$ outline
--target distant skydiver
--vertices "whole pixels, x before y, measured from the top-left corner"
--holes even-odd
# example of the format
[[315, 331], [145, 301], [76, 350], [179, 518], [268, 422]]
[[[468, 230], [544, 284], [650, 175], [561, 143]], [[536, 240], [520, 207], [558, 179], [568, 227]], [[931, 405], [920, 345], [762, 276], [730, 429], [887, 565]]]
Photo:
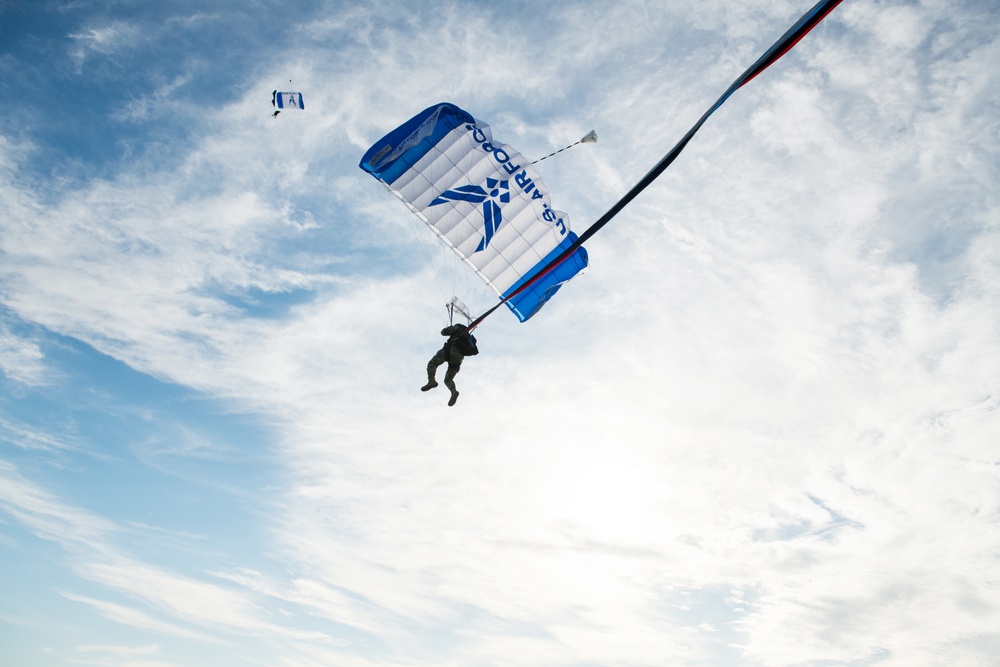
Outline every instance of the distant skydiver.
[[273, 118], [275, 118], [282, 112], [279, 110], [275, 110], [272, 115]]
[[444, 363], [448, 364], [444, 379], [444, 383], [451, 393], [448, 405], [454, 406], [459, 395], [454, 380], [459, 371], [465, 357], [477, 355], [478, 351], [475, 338], [464, 324], [455, 324], [442, 329], [441, 335], [449, 337], [443, 346], [431, 359], [427, 365], [428, 382], [420, 389], [425, 392], [438, 386], [435, 376], [437, 368]]

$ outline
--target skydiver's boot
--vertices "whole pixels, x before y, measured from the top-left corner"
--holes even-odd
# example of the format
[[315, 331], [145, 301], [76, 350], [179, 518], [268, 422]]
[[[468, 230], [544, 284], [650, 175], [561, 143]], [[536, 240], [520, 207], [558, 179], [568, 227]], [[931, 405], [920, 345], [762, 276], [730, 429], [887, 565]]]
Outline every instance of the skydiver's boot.
[[455, 389], [451, 389], [451, 396], [448, 405], [449, 407], [455, 405], [459, 396], [459, 392]]
[[421, 387], [421, 391], [425, 392], [430, 390], [438, 386], [438, 384], [434, 378], [435, 377], [428, 377], [428, 383]]

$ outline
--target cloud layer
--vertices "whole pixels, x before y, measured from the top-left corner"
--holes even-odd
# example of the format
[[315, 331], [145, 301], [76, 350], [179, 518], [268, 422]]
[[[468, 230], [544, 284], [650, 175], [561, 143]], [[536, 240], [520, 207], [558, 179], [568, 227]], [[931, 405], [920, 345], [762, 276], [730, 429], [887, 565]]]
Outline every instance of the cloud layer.
[[[355, 166], [373, 139], [430, 103], [452, 100], [490, 123], [497, 138], [541, 156], [596, 128], [601, 140], [542, 163], [545, 182], [578, 231], [598, 217], [675, 142], [729, 83], [805, 9], [794, 4], [718, 1], [672, 6], [515, 3], [501, 12], [467, 1], [431, 10], [394, 2], [314, 4], [294, 16], [265, 4], [255, 16], [223, 6], [214, 14], [46, 8], [66, 28], [26, 45], [50, 56], [58, 76], [33, 85], [58, 96], [85, 90], [77, 112], [99, 116], [89, 134], [59, 110], [5, 120], [0, 138], [1, 366], [6, 397], [0, 404], [0, 554], [21, 569], [42, 554], [50, 580], [28, 577], [16, 589], [39, 599], [2, 606], [4, 637], [57, 622], [64, 638], [9, 643], [8, 657], [113, 665], [597, 665], [987, 665], [998, 650], [998, 410], [1000, 406], [997, 57], [996, 9], [976, 3], [845, 3], [780, 62], [718, 111], [672, 168], [589, 244], [593, 266], [526, 325], [498, 312], [478, 332], [483, 353], [462, 367], [460, 405], [417, 391], [444, 317], [440, 267], [399, 205]], [[306, 96], [306, 112], [270, 118], [270, 91], [288, 81]], [[491, 304], [477, 287], [463, 297], [477, 310]], [[15, 54], [5, 47], [4, 72], [14, 74]]]

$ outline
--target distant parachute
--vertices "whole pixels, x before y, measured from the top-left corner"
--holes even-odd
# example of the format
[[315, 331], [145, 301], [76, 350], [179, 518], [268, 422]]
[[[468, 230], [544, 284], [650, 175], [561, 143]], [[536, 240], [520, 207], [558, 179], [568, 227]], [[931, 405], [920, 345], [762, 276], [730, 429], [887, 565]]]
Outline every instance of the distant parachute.
[[397, 196], [483, 279], [523, 323], [536, 313], [564, 283], [588, 267], [587, 251], [579, 245], [559, 265], [538, 276], [551, 260], [571, 247], [578, 237], [570, 231], [568, 216], [554, 208], [544, 184], [527, 160], [512, 147], [493, 140], [490, 127], [455, 105], [443, 103], [429, 107], [375, 143], [363, 157], [359, 166], [388, 187]]
[[282, 92], [275, 89], [272, 93], [272, 106], [277, 107], [272, 116], [275, 117], [283, 110], [288, 109], [297, 109], [304, 110], [303, 98], [301, 92]]

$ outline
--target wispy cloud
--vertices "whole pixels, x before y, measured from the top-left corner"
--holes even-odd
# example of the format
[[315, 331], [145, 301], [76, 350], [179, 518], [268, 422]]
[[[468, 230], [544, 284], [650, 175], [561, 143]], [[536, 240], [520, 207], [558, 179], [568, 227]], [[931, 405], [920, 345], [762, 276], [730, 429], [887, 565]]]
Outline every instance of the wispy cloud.
[[169, 636], [208, 642], [217, 641], [207, 634], [193, 631], [183, 627], [156, 619], [145, 613], [133, 607], [70, 593], [64, 591], [62, 594], [66, 599], [93, 607], [97, 612], [115, 622]]
[[4, 419], [0, 418], [0, 436], [4, 441], [18, 448], [54, 451], [65, 450], [73, 450], [79, 448], [79, 443], [62, 437], [57, 437], [48, 432]]
[[128, 101], [119, 109], [112, 114], [114, 118], [125, 121], [135, 122], [144, 121], [153, 116], [165, 114], [183, 114], [189, 111], [188, 107], [171, 101], [172, 94], [190, 81], [191, 76], [180, 76], [168, 83], [159, 87], [150, 94], [142, 97], [129, 97]]
[[[115, 537], [124, 530], [110, 521], [64, 503], [21, 476], [13, 465], [0, 460], [0, 507], [40, 538], [55, 542], [65, 549], [75, 572], [84, 580], [100, 584], [110, 591], [134, 600], [145, 609], [64, 591], [62, 597], [96, 608], [102, 615], [123, 624], [185, 638], [214, 641], [213, 631], [223, 627], [241, 633], [264, 634], [302, 639], [326, 639], [323, 633], [303, 631], [268, 622], [262, 609], [252, 597], [236, 589], [176, 574], [131, 558], [115, 544]], [[177, 622], [166, 621], [156, 617], [165, 615]]]
[[47, 379], [47, 369], [44, 361], [44, 357], [38, 345], [12, 334], [2, 322], [0, 322], [0, 369], [9, 379], [31, 385], [44, 384]]
[[70, 56], [75, 63], [78, 71], [82, 71], [85, 62], [94, 55], [109, 56], [128, 50], [134, 46], [142, 36], [141, 28], [137, 25], [124, 21], [111, 21], [106, 23], [97, 24], [80, 31], [68, 35], [73, 46], [70, 51]]
[[47, 491], [34, 484], [19, 474], [15, 466], [6, 461], [0, 460], [0, 479], [4, 480], [0, 488], [0, 501], [6, 512], [16, 518], [30, 530], [43, 539], [55, 541], [69, 548], [101, 551], [106, 538], [115, 530], [113, 522], [97, 517], [86, 511], [64, 504]]

